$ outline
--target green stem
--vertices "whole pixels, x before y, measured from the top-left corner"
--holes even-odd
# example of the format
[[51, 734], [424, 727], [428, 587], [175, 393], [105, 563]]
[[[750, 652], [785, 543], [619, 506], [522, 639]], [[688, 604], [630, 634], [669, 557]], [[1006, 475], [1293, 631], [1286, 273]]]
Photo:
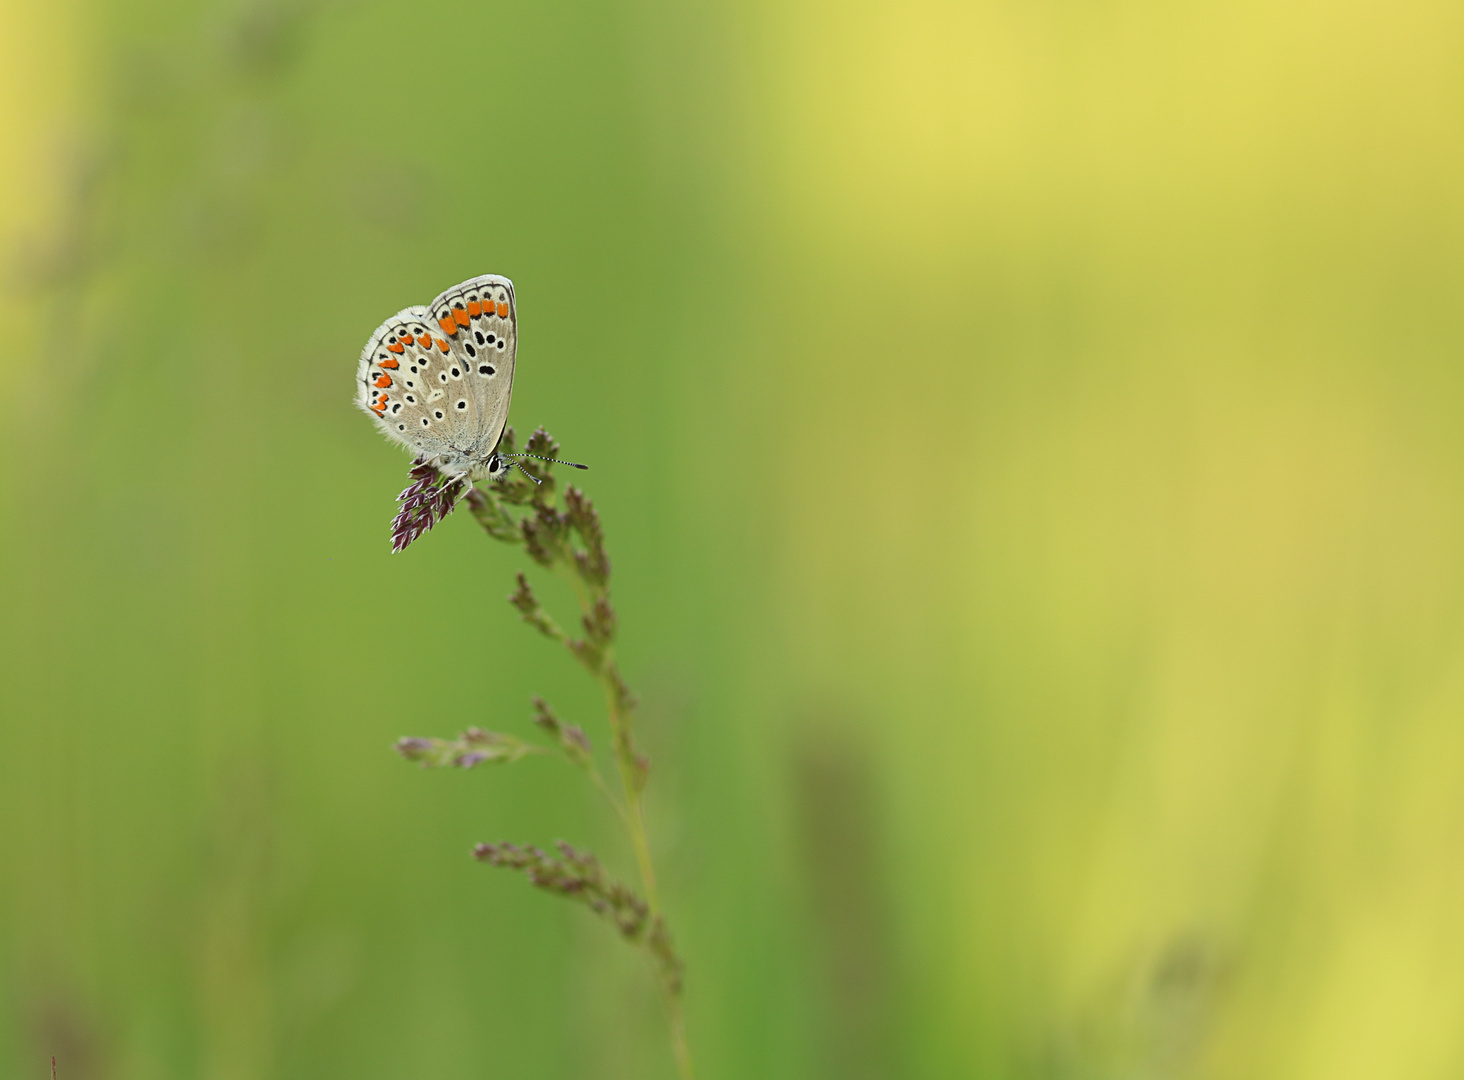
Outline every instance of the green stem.
[[631, 827], [629, 819], [626, 812], [598, 769], [591, 763], [587, 766], [586, 771], [592, 782], [606, 799], [618, 818], [625, 826], [628, 831]]
[[627, 719], [620, 708], [618, 688], [609, 674], [609, 657], [601, 670], [600, 679], [606, 698], [607, 715], [615, 749], [615, 757], [624, 792], [626, 813], [624, 819], [636, 857], [644, 889], [653, 917], [660, 911], [653, 864], [644, 822], [641, 796], [636, 780], [636, 767], [628, 748], [629, 742], [626, 736]]
[[694, 1080], [695, 1073], [686, 1037], [682, 1003], [679, 995], [663, 985], [663, 998], [665, 1002], [670, 1027], [673, 1052], [681, 1080]]
[[562, 548], [552, 563], [552, 571], [570, 584], [583, 611], [587, 613], [593, 608], [594, 598], [576, 571], [572, 554], [568, 548]]
[[[644, 822], [642, 798], [637, 781], [637, 769], [626, 734], [627, 718], [620, 707], [620, 688], [608, 672], [612, 671], [608, 656], [599, 676], [606, 698], [607, 715], [616, 751], [615, 758], [625, 794], [626, 810], [622, 817], [634, 849], [652, 919], [659, 915], [660, 907], [653, 863]], [[695, 1072], [685, 1032], [684, 1012], [679, 991], [659, 969], [658, 978], [669, 1025], [673, 1052], [680, 1080], [694, 1080]]]
[[[644, 818], [641, 788], [644, 780], [633, 747], [628, 710], [622, 707], [627, 696], [613, 662], [613, 646], [607, 643], [595, 661], [579, 656], [598, 678], [604, 692], [616, 763], [625, 796], [622, 808], [592, 762], [587, 769], [591, 778], [611, 803], [625, 827], [633, 848], [652, 921], [660, 918], [660, 905], [655, 874]], [[678, 1074], [681, 1080], [694, 1080], [694, 1069], [685, 1032], [685, 1021], [677, 977], [657, 962], [658, 981], [666, 1011]], [[587, 621], [592, 618], [597, 601], [605, 597], [605, 585], [581, 578], [572, 546], [562, 540], [549, 549], [549, 569], [571, 584]], [[490, 535], [498, 535], [492, 526], [497, 524], [482, 497], [472, 503], [474, 511]], [[539, 628], [566, 645], [571, 644], [567, 635], [540, 612]]]

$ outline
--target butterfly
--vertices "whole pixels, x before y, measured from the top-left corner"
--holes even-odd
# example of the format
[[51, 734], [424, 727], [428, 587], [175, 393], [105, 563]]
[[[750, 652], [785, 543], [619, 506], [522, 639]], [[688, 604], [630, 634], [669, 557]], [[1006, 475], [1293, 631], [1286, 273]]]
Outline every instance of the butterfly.
[[[538, 454], [512, 454], [501, 451], [510, 405], [517, 347], [517, 317], [513, 281], [498, 275], [480, 275], [445, 291], [429, 305], [406, 308], [383, 323], [370, 337], [359, 360], [356, 401], [384, 435], [415, 453], [410, 486], [398, 496], [402, 506], [393, 525], [393, 549], [401, 550], [442, 519], [478, 479], [503, 479], [515, 465], [535, 484], [542, 482], [516, 460]], [[551, 458], [540, 458], [584, 470], [587, 466]]]
[[510, 406], [517, 347], [517, 319], [513, 281], [498, 275], [481, 275], [446, 290], [427, 306], [410, 306], [388, 319], [373, 333], [362, 352], [358, 368], [356, 401], [385, 436], [414, 452], [420, 461], [455, 479], [497, 478], [511, 467], [507, 456], [498, 453]]

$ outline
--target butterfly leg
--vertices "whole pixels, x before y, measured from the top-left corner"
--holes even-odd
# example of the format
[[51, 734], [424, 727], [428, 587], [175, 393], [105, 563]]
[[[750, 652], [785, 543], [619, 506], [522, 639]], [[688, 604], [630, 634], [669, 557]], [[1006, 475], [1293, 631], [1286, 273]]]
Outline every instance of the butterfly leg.
[[463, 488], [454, 496], [453, 505], [462, 499], [473, 486], [470, 470], [462, 470], [451, 474], [444, 474], [444, 480], [440, 490], [447, 490], [461, 482]]

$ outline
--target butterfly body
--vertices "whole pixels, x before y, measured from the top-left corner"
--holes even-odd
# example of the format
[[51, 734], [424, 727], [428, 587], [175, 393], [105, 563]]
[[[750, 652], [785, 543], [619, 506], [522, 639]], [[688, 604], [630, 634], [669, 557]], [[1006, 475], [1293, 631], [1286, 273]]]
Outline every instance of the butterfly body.
[[473, 478], [500, 474], [508, 464], [496, 454], [508, 418], [516, 356], [517, 322], [513, 283], [505, 276], [481, 275], [445, 291], [428, 306], [410, 306], [384, 322], [368, 340], [358, 366], [356, 402], [384, 434], [450, 476]]

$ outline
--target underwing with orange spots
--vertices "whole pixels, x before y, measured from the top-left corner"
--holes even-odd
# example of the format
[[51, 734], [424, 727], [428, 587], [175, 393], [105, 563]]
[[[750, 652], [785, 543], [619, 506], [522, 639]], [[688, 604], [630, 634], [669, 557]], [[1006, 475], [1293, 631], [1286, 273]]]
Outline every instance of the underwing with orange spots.
[[517, 326], [513, 283], [506, 277], [485, 274], [448, 289], [427, 306], [408, 307], [384, 322], [368, 340], [359, 361], [356, 400], [382, 433], [448, 475], [475, 479], [502, 474], [509, 465], [497, 452], [508, 417], [516, 356]]

